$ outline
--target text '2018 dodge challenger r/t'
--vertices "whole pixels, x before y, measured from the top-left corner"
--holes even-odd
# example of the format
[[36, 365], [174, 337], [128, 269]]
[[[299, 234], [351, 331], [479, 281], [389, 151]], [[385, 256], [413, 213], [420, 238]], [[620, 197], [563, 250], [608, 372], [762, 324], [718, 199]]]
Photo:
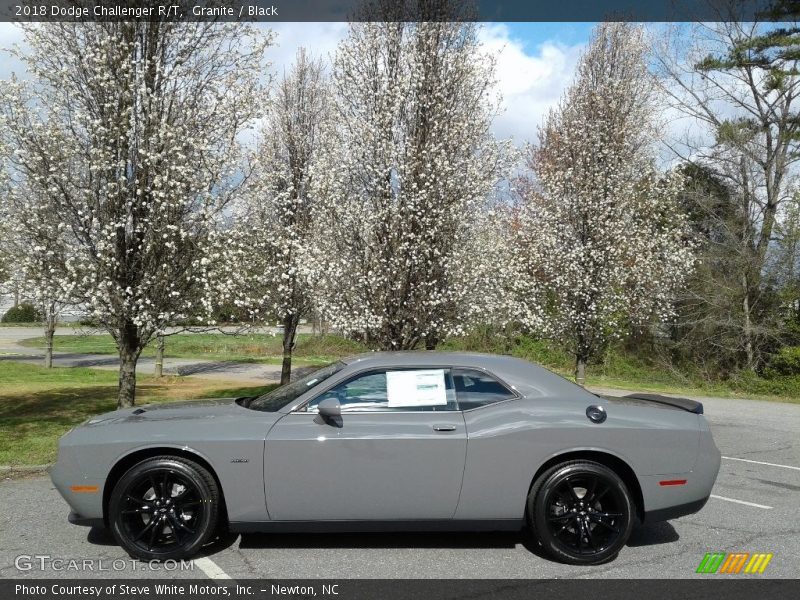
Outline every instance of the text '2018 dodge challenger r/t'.
[[646, 395], [616, 399], [599, 397], [534, 364], [511, 357], [464, 353], [402, 352], [362, 354], [336, 363], [259, 397], [162, 404], [119, 410], [90, 419], [61, 438], [57, 462], [51, 469], [52, 481], [71, 507], [71, 522], [107, 527], [130, 555], [146, 560], [190, 558], [223, 527], [234, 532], [269, 532], [390, 530], [529, 530], [547, 554], [563, 563], [593, 564], [612, 559], [625, 544], [636, 521], [660, 521], [699, 511], [708, 499], [720, 465], [720, 456], [698, 402]]

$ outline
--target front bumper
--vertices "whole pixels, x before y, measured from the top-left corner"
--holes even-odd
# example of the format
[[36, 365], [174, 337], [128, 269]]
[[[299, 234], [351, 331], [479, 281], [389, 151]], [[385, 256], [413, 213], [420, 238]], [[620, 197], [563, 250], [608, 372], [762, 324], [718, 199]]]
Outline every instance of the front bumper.
[[87, 518], [80, 515], [74, 511], [70, 511], [68, 517], [68, 521], [70, 524], [82, 526], [93, 527], [105, 528], [105, 524], [103, 518]]
[[57, 460], [48, 470], [52, 483], [67, 503], [77, 519], [84, 520], [103, 521], [103, 488], [104, 482], [88, 478], [80, 467], [72, 449], [68, 446], [61, 444], [59, 448]]

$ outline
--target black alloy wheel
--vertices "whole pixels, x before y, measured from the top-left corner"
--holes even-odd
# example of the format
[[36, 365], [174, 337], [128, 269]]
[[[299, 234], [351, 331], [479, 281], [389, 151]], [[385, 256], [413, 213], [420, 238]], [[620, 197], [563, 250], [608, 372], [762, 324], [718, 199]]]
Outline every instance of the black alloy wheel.
[[126, 472], [113, 489], [109, 507], [109, 520], [113, 534], [122, 547], [132, 556], [145, 560], [182, 559], [192, 557], [213, 535], [216, 527], [219, 507], [219, 494], [215, 480], [208, 471], [196, 463], [177, 457], [164, 456], [148, 459], [136, 465]]
[[529, 518], [536, 538], [547, 553], [555, 559], [572, 564], [595, 564], [604, 562], [615, 557], [628, 540], [632, 529], [635, 510], [630, 494], [625, 484], [615, 472], [602, 464], [586, 461], [571, 461], [554, 467], [542, 475], [533, 485], [529, 497]]

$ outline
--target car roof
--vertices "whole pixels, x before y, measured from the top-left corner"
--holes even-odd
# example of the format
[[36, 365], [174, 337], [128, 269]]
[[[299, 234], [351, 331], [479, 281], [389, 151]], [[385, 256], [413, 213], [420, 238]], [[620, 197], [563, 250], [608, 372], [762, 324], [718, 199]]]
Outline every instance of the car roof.
[[[521, 360], [513, 357], [473, 352], [453, 352], [420, 350], [422, 351], [379, 351], [362, 353], [342, 359], [345, 364], [358, 364], [363, 367], [376, 366], [404, 366], [447, 365], [486, 368], [488, 364], [507, 366]], [[532, 366], [532, 363], [525, 363]]]
[[374, 368], [447, 366], [484, 369], [510, 385], [521, 394], [528, 396], [574, 396], [595, 397], [584, 389], [538, 365], [516, 357], [473, 352], [411, 351], [381, 351], [364, 353], [341, 359], [346, 365], [359, 370]]

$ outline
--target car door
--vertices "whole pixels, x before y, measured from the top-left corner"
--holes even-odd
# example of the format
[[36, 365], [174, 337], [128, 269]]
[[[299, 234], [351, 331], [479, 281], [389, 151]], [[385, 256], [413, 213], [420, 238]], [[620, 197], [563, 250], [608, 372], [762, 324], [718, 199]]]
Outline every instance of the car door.
[[[466, 457], [466, 435], [463, 415], [458, 409], [449, 369], [424, 367], [417, 369], [378, 369], [356, 374], [314, 398], [304, 407], [283, 417], [269, 432], [265, 446], [265, 488], [270, 519], [279, 521], [450, 519], [456, 512]], [[341, 417], [333, 419], [322, 417], [315, 407], [324, 398], [337, 398], [341, 406]]]

